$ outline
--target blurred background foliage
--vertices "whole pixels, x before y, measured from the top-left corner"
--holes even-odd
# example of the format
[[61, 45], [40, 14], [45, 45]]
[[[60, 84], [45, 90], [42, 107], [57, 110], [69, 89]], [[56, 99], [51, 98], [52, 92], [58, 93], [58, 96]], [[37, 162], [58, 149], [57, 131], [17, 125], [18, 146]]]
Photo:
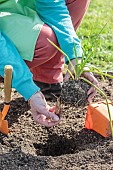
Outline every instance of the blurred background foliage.
[[85, 51], [85, 55], [87, 55], [87, 53], [91, 53], [91, 57], [89, 62], [94, 65], [106, 71], [113, 71], [113, 1], [109, 0], [91, 0], [91, 2], [87, 12], [78, 30], [77, 29], [77, 34], [81, 40], [83, 50]]

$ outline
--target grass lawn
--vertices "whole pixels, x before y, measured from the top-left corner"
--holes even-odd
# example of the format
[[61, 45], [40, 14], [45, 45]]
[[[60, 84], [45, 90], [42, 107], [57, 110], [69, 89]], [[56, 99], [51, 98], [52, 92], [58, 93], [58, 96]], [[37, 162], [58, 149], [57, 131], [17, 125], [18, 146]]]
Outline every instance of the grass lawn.
[[[91, 2], [87, 12], [84, 18], [82, 23], [77, 32], [78, 35], [81, 40], [83, 48], [84, 49], [88, 51], [90, 50], [95, 52], [92, 53], [92, 57], [89, 62], [90, 62], [93, 64], [94, 64], [104, 70], [108, 70], [112, 71], [113, 69], [113, 1], [109, 0], [91, 0]], [[99, 34], [98, 38], [95, 37]]]

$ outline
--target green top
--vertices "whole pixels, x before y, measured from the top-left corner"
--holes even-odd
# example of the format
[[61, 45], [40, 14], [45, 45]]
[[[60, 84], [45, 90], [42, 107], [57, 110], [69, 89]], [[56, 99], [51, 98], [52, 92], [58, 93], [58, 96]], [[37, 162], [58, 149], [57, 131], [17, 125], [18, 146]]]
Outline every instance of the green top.
[[41, 29], [43, 25], [43, 23], [37, 14], [35, 9], [35, 5], [34, 4], [35, 0], [0, 0], [0, 31], [4, 32], [12, 41], [15, 45], [23, 59], [27, 60], [32, 61], [32, 60], [34, 53], [35, 44]]

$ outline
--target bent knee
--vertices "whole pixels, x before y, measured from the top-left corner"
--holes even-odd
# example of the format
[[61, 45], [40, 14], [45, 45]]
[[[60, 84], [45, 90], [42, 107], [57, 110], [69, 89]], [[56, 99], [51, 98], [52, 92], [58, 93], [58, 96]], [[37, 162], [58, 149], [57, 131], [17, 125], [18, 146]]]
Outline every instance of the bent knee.
[[56, 53], [57, 51], [57, 49], [52, 45], [51, 44], [48, 40], [49, 39], [58, 46], [58, 42], [56, 36], [54, 32], [48, 25], [44, 24], [42, 28], [37, 41], [36, 46], [37, 49], [44, 48], [42, 49], [46, 50], [46, 52], [52, 53]]

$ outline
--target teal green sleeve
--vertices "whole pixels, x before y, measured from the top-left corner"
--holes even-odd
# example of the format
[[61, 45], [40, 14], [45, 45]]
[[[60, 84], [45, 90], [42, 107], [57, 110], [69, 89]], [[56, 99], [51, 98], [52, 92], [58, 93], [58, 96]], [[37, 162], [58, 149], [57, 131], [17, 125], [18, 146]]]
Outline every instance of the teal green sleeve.
[[4, 33], [0, 32], [0, 74], [3, 78], [4, 76], [4, 69], [5, 65], [12, 65], [13, 69], [12, 86], [14, 88], [27, 100], [35, 93], [40, 90], [40, 88], [36, 86], [34, 82], [33, 83], [32, 75], [29, 69], [24, 61], [21, 57], [13, 44], [9, 39]]
[[43, 23], [37, 14], [36, 9], [35, 11], [35, 6], [34, 1], [36, 0], [0, 0], [0, 31], [5, 33], [10, 39], [13, 43], [21, 56], [24, 60], [32, 61], [33, 59], [36, 42], [43, 26]]
[[[65, 0], [36, 0], [36, 9], [38, 14], [42, 21], [43, 21], [53, 29], [55, 33], [59, 43], [60, 47], [68, 56], [71, 59], [75, 58], [74, 45], [76, 46], [76, 53], [78, 58], [81, 58], [82, 56], [82, 50], [80, 41], [78, 37], [75, 32], [71, 19], [69, 12], [65, 3]], [[76, 10], [75, 13], [76, 15]], [[67, 62], [67, 57], [66, 60]]]

